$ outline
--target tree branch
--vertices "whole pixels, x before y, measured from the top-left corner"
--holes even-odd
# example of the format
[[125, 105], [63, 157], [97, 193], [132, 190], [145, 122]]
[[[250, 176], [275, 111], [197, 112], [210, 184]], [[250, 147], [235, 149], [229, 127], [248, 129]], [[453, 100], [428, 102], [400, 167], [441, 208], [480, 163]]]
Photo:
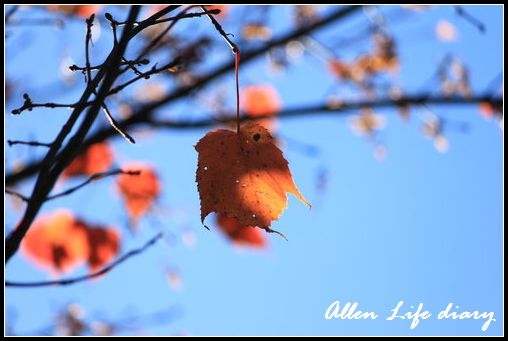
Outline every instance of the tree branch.
[[119, 170], [114, 170], [106, 172], [98, 173], [91, 175], [87, 180], [76, 186], [66, 190], [60, 193], [47, 197], [45, 201], [53, 200], [54, 199], [71, 194], [72, 193], [79, 189], [96, 180], [111, 176], [120, 174], [133, 175], [139, 175], [142, 171], [125, 171], [118, 169]]
[[[58, 153], [65, 139], [71, 132], [80, 115], [86, 106], [78, 104], [58, 135], [41, 163], [38, 176], [24, 214], [17, 228], [8, 235], [5, 242], [5, 264], [16, 253], [23, 238], [34, 220], [49, 192], [53, 187], [60, 174], [76, 155], [85, 137], [96, 118], [103, 102], [118, 75], [119, 64], [129, 41], [133, 25], [127, 25], [123, 32], [121, 40], [117, 46], [113, 48], [106, 60], [104, 68], [101, 68], [93, 80], [89, 82], [78, 103], [86, 103], [101, 81], [101, 86], [93, 103], [87, 112], [80, 126], [64, 148]], [[139, 6], [132, 6], [128, 16], [130, 22], [134, 22], [140, 10]]]
[[114, 261], [100, 270], [96, 272], [78, 277], [59, 280], [48, 281], [34, 282], [25, 282], [5, 281], [5, 287], [15, 287], [22, 288], [33, 287], [60, 286], [70, 285], [98, 277], [107, 273], [131, 257], [142, 253], [151, 246], [155, 244], [158, 240], [162, 238], [163, 234], [159, 233], [151, 239], [141, 247], [130, 251]]
[[[225, 63], [213, 71], [199, 79], [197, 82], [190, 86], [183, 87], [176, 90], [160, 101], [146, 105], [138, 110], [137, 112], [122, 123], [125, 128], [130, 126], [148, 122], [151, 115], [158, 108], [166, 104], [177, 100], [191, 93], [196, 89], [204, 86], [222, 76], [228, 72], [234, 70], [235, 61]], [[242, 58], [243, 65], [248, 63], [263, 55], [272, 48], [285, 44], [302, 36], [305, 36], [311, 33], [346, 17], [361, 10], [362, 6], [345, 6], [336, 10], [321, 20], [312, 24], [290, 32], [280, 38], [272, 40], [263, 46], [253, 50], [243, 53]], [[38, 172], [42, 163], [41, 159], [29, 164], [22, 170], [16, 173], [7, 175], [5, 179], [6, 184], [13, 184], [21, 180], [28, 178]], [[106, 139], [114, 135], [115, 131], [110, 128], [105, 128], [98, 131], [86, 140], [81, 150], [92, 144]], [[133, 30], [138, 31], [142, 25], [140, 25]], [[170, 6], [172, 10], [179, 6]], [[158, 20], [159, 16], [152, 20]], [[148, 19], [155, 17], [154, 15]]]
[[52, 143], [45, 143], [34, 141], [27, 141], [13, 140], [9, 140], [7, 141], [10, 147], [18, 144], [32, 146], [41, 146], [50, 148], [52, 145]]
[[[323, 105], [325, 104], [302, 106], [303, 107], [288, 108], [275, 113], [269, 113], [254, 117], [242, 116], [240, 121], [251, 121], [260, 120], [268, 118], [286, 118], [303, 116], [308, 115], [341, 115], [346, 114], [351, 111], [367, 107], [372, 108], [401, 107], [411, 105], [468, 105], [486, 102], [496, 105], [501, 104], [503, 100], [501, 97], [481, 96], [470, 98], [448, 97], [437, 97], [423, 94], [413, 96], [403, 97], [397, 100], [389, 99], [390, 98], [368, 101], [343, 102], [338, 106]], [[180, 129], [193, 129], [214, 126], [218, 124], [224, 124], [236, 122], [236, 117], [232, 114], [226, 117], [218, 118], [207, 118], [199, 120], [187, 121], [155, 120], [150, 120], [149, 124], [153, 126]]]

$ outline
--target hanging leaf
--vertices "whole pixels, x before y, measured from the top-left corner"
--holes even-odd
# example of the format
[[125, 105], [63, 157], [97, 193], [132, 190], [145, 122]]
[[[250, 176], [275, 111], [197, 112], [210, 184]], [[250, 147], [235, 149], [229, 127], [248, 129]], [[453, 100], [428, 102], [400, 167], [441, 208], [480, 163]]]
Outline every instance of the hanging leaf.
[[222, 129], [210, 132], [203, 137], [195, 147], [198, 153], [198, 166], [196, 177], [201, 203], [201, 217], [202, 223], [209, 213], [214, 212], [236, 218], [239, 224], [243, 226], [257, 226], [268, 229], [272, 221], [277, 220], [287, 206], [287, 192], [291, 193], [298, 197], [302, 202], [310, 206], [299, 191], [293, 181], [287, 162], [284, 158], [282, 152], [274, 145], [272, 137], [266, 129], [259, 125], [251, 123], [243, 126], [239, 135], [235, 132]]
[[110, 168], [113, 161], [113, 153], [111, 148], [107, 142], [100, 142], [92, 145], [82, 153], [76, 156], [76, 157], [62, 173], [63, 177], [80, 176], [88, 176], [97, 173], [105, 172]]
[[231, 218], [223, 214], [218, 214], [216, 217], [217, 221], [217, 225], [222, 232], [226, 235], [228, 239], [236, 245], [249, 247], [256, 248], [265, 248], [267, 243], [264, 235], [261, 230], [253, 226], [241, 226], [235, 218]]
[[123, 174], [117, 177], [117, 186], [123, 199], [130, 217], [134, 221], [136, 221], [152, 207], [154, 200], [160, 195], [160, 183], [157, 175], [153, 169], [149, 166], [141, 163], [132, 163], [122, 167], [123, 170], [128, 171], [142, 171], [139, 175], [134, 176]]
[[85, 262], [89, 252], [87, 231], [80, 226], [75, 225], [75, 219], [71, 212], [64, 210], [59, 210], [51, 214], [43, 215], [38, 219], [34, 223], [25, 236], [21, 245], [21, 250], [24, 255], [37, 266], [51, 272], [62, 273], [71, 271]]

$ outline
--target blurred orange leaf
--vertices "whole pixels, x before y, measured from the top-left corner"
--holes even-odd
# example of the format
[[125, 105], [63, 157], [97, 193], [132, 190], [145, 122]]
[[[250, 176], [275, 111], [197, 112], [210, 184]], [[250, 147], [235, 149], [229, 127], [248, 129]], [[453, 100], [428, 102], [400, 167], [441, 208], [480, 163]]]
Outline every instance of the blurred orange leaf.
[[253, 86], [244, 87], [241, 91], [241, 101], [243, 110], [245, 111], [247, 115], [253, 117], [276, 113], [281, 109], [281, 101], [276, 88], [270, 85], [251, 85]]
[[[241, 98], [240, 102], [243, 110], [250, 117], [255, 117], [273, 114], [274, 116], [281, 108], [281, 101], [276, 88], [270, 85], [251, 85], [253, 86], [248, 86], [241, 89]], [[269, 119], [257, 120], [257, 123], [269, 130], [271, 132], [273, 132], [275, 125], [274, 119], [268, 118]]]
[[495, 112], [493, 106], [488, 102], [481, 102], [477, 105], [479, 105], [479, 109], [482, 116], [486, 119], [490, 119], [494, 116]]
[[134, 176], [123, 174], [117, 177], [117, 185], [126, 206], [130, 218], [135, 221], [137, 220], [150, 209], [154, 201], [160, 195], [160, 182], [156, 173], [150, 166], [140, 163], [131, 163], [121, 168], [127, 171], [131, 170], [134, 171], [138, 170], [142, 172], [138, 175]]
[[287, 206], [287, 192], [294, 194], [304, 203], [310, 206], [299, 191], [293, 181], [287, 162], [284, 158], [281, 151], [274, 145], [272, 137], [266, 129], [259, 125], [250, 123], [243, 126], [239, 134], [232, 131], [221, 129], [207, 133], [198, 143], [195, 147], [198, 152], [198, 166], [196, 177], [201, 203], [201, 218], [202, 222], [210, 212], [222, 213], [237, 219], [238, 223], [243, 226], [257, 226], [267, 229], [273, 220], [277, 220]]
[[78, 16], [82, 18], [89, 18], [93, 13], [97, 14], [102, 9], [102, 5], [46, 5], [47, 8], [52, 11], [56, 11], [61, 12], [68, 15], [74, 15]]
[[34, 223], [25, 236], [21, 245], [22, 253], [31, 261], [36, 265], [51, 272], [62, 273], [71, 271], [86, 261], [89, 252], [88, 243], [88, 238], [86, 230], [74, 224], [75, 220], [71, 212], [64, 210], [59, 210], [51, 214], [43, 215], [38, 219]]
[[118, 254], [120, 246], [120, 235], [115, 229], [98, 226], [93, 226], [81, 220], [75, 218], [71, 212], [61, 209], [51, 214], [43, 215], [35, 221], [23, 240], [21, 249], [23, 254], [36, 265], [48, 271], [59, 273], [69, 272], [86, 262], [92, 272], [99, 270], [114, 258]]
[[349, 70], [348, 65], [341, 61], [341, 60], [336, 59], [332, 59], [327, 62], [327, 64], [328, 68], [331, 74], [335, 76], [340, 79], [346, 79], [350, 78], [350, 74]]
[[264, 235], [261, 230], [256, 228], [253, 226], [241, 226], [235, 218], [231, 218], [223, 214], [218, 214], [216, 218], [219, 229], [235, 244], [239, 246], [245, 246], [255, 248], [262, 248], [266, 247], [267, 242]]
[[88, 266], [92, 272], [98, 271], [111, 261], [118, 255], [120, 248], [120, 236], [117, 230], [112, 228], [107, 228], [98, 226], [96, 227], [87, 226], [84, 222], [79, 221], [75, 224], [83, 225], [87, 232], [88, 236], [89, 249], [88, 260]]
[[440, 20], [436, 25], [436, 34], [439, 39], [444, 42], [451, 42], [455, 40], [457, 35], [455, 26], [448, 21], [446, 20]]
[[77, 156], [61, 174], [65, 177], [86, 175], [90, 175], [107, 171], [111, 166], [113, 159], [113, 153], [111, 148], [107, 142], [101, 142], [92, 145], [84, 152]]

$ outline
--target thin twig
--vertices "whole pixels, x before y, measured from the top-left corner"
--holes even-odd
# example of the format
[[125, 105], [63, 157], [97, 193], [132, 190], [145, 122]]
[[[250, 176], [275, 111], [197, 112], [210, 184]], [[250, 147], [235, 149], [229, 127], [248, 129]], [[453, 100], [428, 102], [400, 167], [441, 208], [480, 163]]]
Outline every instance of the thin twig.
[[457, 15], [458, 15], [477, 28], [481, 33], [485, 33], [486, 32], [486, 28], [484, 24], [478, 19], [473, 16], [469, 13], [464, 10], [462, 6], [456, 5], [453, 6], [453, 7]]
[[214, 9], [210, 10], [206, 10], [203, 12], [197, 12], [182, 14], [175, 16], [163, 19], [161, 19], [154, 21], [152, 25], [159, 24], [171, 21], [177, 21], [181, 19], [188, 18], [200, 17], [200, 16], [213, 14], [214, 15], [220, 14], [221, 10], [219, 9]]
[[120, 174], [133, 175], [138, 175], [142, 172], [138, 170], [136, 171], [126, 171], [119, 169], [110, 171], [107, 172], [97, 173], [90, 176], [87, 180], [76, 186], [66, 190], [60, 193], [47, 197], [44, 201], [49, 201], [60, 197], [68, 195], [83, 187], [96, 180], [101, 179], [106, 177]]
[[13, 140], [9, 140], [7, 141], [10, 147], [17, 144], [33, 146], [41, 146], [50, 148], [52, 145], [52, 143], [43, 143], [35, 141], [27, 141]]
[[[173, 21], [186, 18], [192, 18], [201, 16], [209, 14], [213, 14], [215, 15], [220, 14], [221, 10], [219, 9], [213, 9], [211, 10], [206, 10], [205, 12], [189, 13], [181, 15], [181, 14], [175, 16], [162, 19], [159, 19], [151, 22], [148, 26], [151, 26], [171, 21]], [[125, 22], [117, 22], [115, 23], [119, 26], [125, 25]], [[142, 21], [138, 22], [136, 22], [136, 24], [140, 24], [144, 22]]]
[[19, 9], [19, 5], [13, 5], [7, 12], [5, 16], [5, 23], [7, 24], [14, 13]]
[[[390, 98], [386, 98], [368, 101], [358, 101], [344, 102], [338, 107], [321, 104], [295, 107], [285, 109], [275, 113], [268, 113], [254, 117], [242, 116], [239, 121], [255, 121], [270, 118], [277, 118], [279, 119], [312, 115], [343, 115], [354, 112], [364, 107], [375, 108], [397, 107], [426, 104], [441, 105], [470, 105], [483, 102], [490, 103], [495, 106], [503, 103], [502, 97], [482, 96], [476, 96], [471, 98], [453, 97], [437, 97], [423, 94], [403, 97], [396, 100]], [[233, 113], [231, 115], [218, 118], [208, 118], [197, 120], [182, 121], [162, 120], [151, 120], [147, 123], [155, 127], [162, 127], [178, 129], [193, 129], [214, 126], [218, 124], [229, 124], [237, 121]], [[190, 115], [194, 117], [199, 117], [199, 115]], [[393, 113], [399, 112], [394, 109]]]
[[109, 122], [112, 127], [125, 139], [129, 142], [133, 144], [135, 144], [135, 140], [125, 131], [120, 127], [118, 122], [114, 119], [105, 103], [102, 103], [101, 106], [105, 115]]
[[[47, 197], [44, 201], [48, 201], [64, 196], [68, 195], [74, 192], [92, 182], [96, 180], [101, 179], [106, 177], [120, 174], [133, 175], [139, 175], [142, 171], [124, 171], [120, 169], [109, 171], [108, 172], [96, 173], [90, 176], [87, 180], [76, 186], [66, 190], [60, 193]], [[12, 190], [6, 188], [5, 193], [15, 196], [26, 202], [27, 202], [31, 199], [26, 196]]]
[[206, 13], [208, 17], [211, 21], [216, 29], [219, 33], [225, 40], [229, 46], [232, 50], [232, 51], [235, 56], [235, 74], [236, 96], [236, 105], [237, 127], [237, 134], [240, 134], [240, 105], [239, 82], [239, 73], [240, 55], [240, 51], [236, 44], [229, 39], [228, 34], [226, 34], [222, 27], [218, 22], [212, 15], [207, 12], [204, 6], [200, 6], [204, 13]]
[[[178, 21], [179, 20], [176, 20], [172, 21], [170, 25], [169, 25], [154, 38], [143, 50], [138, 57], [138, 58], [142, 58], [156, 46], [161, 40], [174, 26]], [[191, 6], [190, 6], [181, 11], [177, 17], [183, 15], [189, 10], [193, 7]]]
[[206, 14], [207, 16], [213, 24], [215, 28], [224, 39], [232, 50], [233, 53], [237, 53], [238, 49], [237, 45], [233, 42], [231, 40], [228, 36], [228, 34], [224, 31], [222, 27], [214, 17], [209, 13], [204, 6], [200, 6], [203, 11], [203, 14]]
[[159, 233], [152, 238], [145, 244], [141, 247], [130, 251], [125, 254], [100, 270], [96, 272], [86, 275], [80, 276], [73, 278], [49, 281], [31, 282], [23, 282], [5, 281], [5, 286], [14, 287], [21, 287], [25, 288], [30, 287], [61, 286], [69, 285], [92, 279], [103, 275], [107, 273], [131, 257], [142, 253], [151, 246], [155, 244], [158, 240], [162, 238], [163, 233]]
[[[150, 63], [151, 62], [147, 59], [140, 59], [136, 60], [125, 60], [120, 63], [120, 65], [139, 65], [137, 66], [146, 65]], [[86, 67], [80, 67], [74, 64], [68, 67], [72, 71], [84, 71], [88, 68]], [[99, 70], [102, 66], [103, 68], [104, 64], [100, 64], [98, 65], [89, 67], [90, 70]]]
[[76, 108], [77, 104], [76, 103], [72, 104], [61, 104], [49, 102], [47, 103], [33, 103], [31, 99], [28, 94], [24, 94], [23, 97], [25, 101], [23, 105], [16, 109], [14, 109], [10, 112], [14, 115], [18, 115], [22, 113], [22, 112], [26, 110], [31, 111], [35, 108], [39, 107], [54, 108]]
[[19, 198], [20, 199], [25, 202], [28, 202], [29, 200], [29, 198], [15, 191], [5, 188], [5, 193], [12, 195]]
[[94, 17], [95, 19], [95, 14], [92, 14], [86, 21], [87, 29], [85, 41], [85, 61], [86, 69], [85, 71], [87, 76], [86, 79], [87, 83], [91, 83], [91, 71], [90, 67], [91, 67], [89, 52], [89, 46], [91, 41], [92, 35], [91, 29], [93, 25]]
[[108, 92], [107, 96], [117, 93], [124, 89], [126, 87], [132, 84], [141, 79], [146, 79], [150, 78], [150, 76], [165, 70], [176, 66], [180, 64], [181, 64], [182, 57], [178, 57], [169, 63], [164, 65], [164, 66], [157, 68], [155, 64], [149, 71], [148, 71], [139, 75], [128, 81], [123, 84], [119, 85], [112, 89]]

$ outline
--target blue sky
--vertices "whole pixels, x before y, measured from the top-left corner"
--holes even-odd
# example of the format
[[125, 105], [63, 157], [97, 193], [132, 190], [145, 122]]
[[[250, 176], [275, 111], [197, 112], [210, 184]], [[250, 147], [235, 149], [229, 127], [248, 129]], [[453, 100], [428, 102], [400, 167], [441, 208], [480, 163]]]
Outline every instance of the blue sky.
[[[430, 106], [432, 110], [452, 122], [468, 122], [469, 132], [447, 131], [450, 149], [445, 155], [436, 151], [432, 142], [421, 134], [419, 117], [426, 114], [426, 109], [414, 108], [409, 122], [400, 121], [393, 109], [376, 110], [387, 118], [387, 126], [380, 136], [389, 153], [382, 163], [374, 158], [371, 144], [350, 132], [349, 116], [317, 115], [279, 121], [278, 134], [317, 147], [320, 153], [313, 158], [288, 145], [284, 152], [298, 187], [314, 207], [310, 210], [291, 196], [288, 209], [273, 227], [287, 235], [289, 242], [270, 234], [268, 250], [259, 251], [237, 250], [216, 231], [202, 228], [199, 217], [199, 198], [194, 180], [197, 155], [193, 146], [209, 129], [186, 131], [164, 130], [148, 134], [133, 132], [139, 143], [132, 145], [117, 137], [112, 141], [118, 164], [136, 159], [154, 164], [165, 186], [153, 214], [142, 221], [135, 235], [128, 230], [123, 205], [114, 192], [113, 179], [108, 179], [75, 193], [66, 199], [45, 204], [42, 213], [64, 206], [91, 221], [118, 227], [123, 237], [122, 251], [137, 247], [161, 229], [167, 237], [142, 255], [129, 260], [100, 280], [55, 288], [5, 290], [7, 318], [17, 332], [26, 333], [51, 325], [59, 309], [73, 301], [83, 306], [89, 320], [104, 318], [113, 322], [125, 315], [146, 314], [173, 307], [179, 309], [178, 318], [158, 325], [134, 329], [134, 333], [164, 335], [185, 333], [196, 335], [502, 335], [503, 247], [503, 134], [496, 123], [482, 118], [476, 106]], [[445, 54], [454, 54], [470, 69], [472, 90], [480, 94], [502, 70], [502, 8], [498, 6], [464, 7], [488, 27], [484, 35], [446, 6], [388, 20], [388, 26], [397, 41], [402, 68], [392, 81], [411, 91], [430, 89], [438, 94], [438, 81], [427, 82]], [[17, 83], [17, 96], [6, 106], [9, 111], [22, 102], [20, 94], [28, 90], [34, 101], [47, 101], [47, 96], [66, 103], [78, 97], [79, 89], [48, 91], [48, 84], [57, 84], [58, 65], [64, 56], [71, 56], [79, 66], [83, 63], [84, 26], [77, 20], [63, 30], [52, 28], [19, 28], [6, 43], [7, 75]], [[241, 84], [270, 83], [277, 87], [285, 106], [322, 102], [334, 81], [322, 61], [308, 54], [284, 74], [268, 73], [264, 57], [242, 68]], [[11, 139], [37, 139], [48, 142], [68, 115], [65, 110], [35, 110], [18, 117], [6, 115], [6, 138]], [[358, 302], [361, 310], [378, 312], [378, 320], [324, 320], [324, 312], [335, 301]], [[483, 320], [436, 320], [437, 313], [451, 303], [460, 307], [456, 311], [494, 311], [496, 321], [483, 333]], [[405, 301], [404, 309], [421, 304], [434, 315], [411, 331], [408, 320], [385, 321], [398, 302]], [[49, 277], [17, 254], [6, 268], [6, 278], [13, 280], [42, 280]], [[360, 15], [341, 26], [331, 25], [314, 36], [328, 45], [357, 31], [367, 20]], [[436, 23], [445, 18], [457, 28], [458, 39], [451, 43], [440, 42], [433, 33]], [[26, 147], [6, 147], [7, 169], [13, 168], [16, 159], [34, 157], [42, 152]], [[202, 104], [182, 102], [160, 114], [180, 117], [204, 112]], [[290, 8], [277, 7], [271, 19], [276, 34], [288, 27]], [[110, 37], [104, 24], [101, 37], [95, 44], [96, 61], [109, 51]], [[347, 59], [369, 48], [368, 39], [338, 52]], [[11, 229], [21, 213], [6, 199], [6, 230]], [[226, 45], [213, 48], [210, 63], [220, 62], [232, 56]], [[168, 286], [167, 271], [178, 271], [184, 284], [180, 291]], [[329, 177], [325, 191], [316, 191], [316, 176], [324, 168]], [[190, 230], [198, 240], [192, 248], [184, 245], [181, 237]], [[233, 74], [228, 74], [219, 81], [233, 95]], [[238, 26], [232, 18], [224, 23], [225, 30], [239, 36]], [[208, 19], [200, 18], [197, 30], [210, 30]], [[18, 15], [41, 17], [45, 12], [25, 10]], [[18, 190], [29, 194], [30, 181], [21, 185]], [[221, 88], [211, 85], [203, 93], [209, 95]], [[382, 7], [381, 12], [404, 11], [393, 7]], [[73, 275], [86, 271], [83, 267]]]

